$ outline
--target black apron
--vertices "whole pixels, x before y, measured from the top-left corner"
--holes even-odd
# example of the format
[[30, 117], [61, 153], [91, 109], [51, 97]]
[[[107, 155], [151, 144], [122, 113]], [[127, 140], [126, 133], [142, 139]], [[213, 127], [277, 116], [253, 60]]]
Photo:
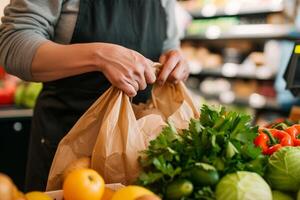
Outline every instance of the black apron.
[[[36, 105], [33, 118], [26, 180], [26, 191], [33, 190], [44, 190], [46, 184], [49, 171], [58, 143], [68, 132], [80, 117], [111, 85], [101, 72], [92, 72], [51, 82], [45, 83]], [[160, 0], [80, 0], [79, 13], [71, 43], [80, 43], [101, 42], [118, 44], [137, 51], [148, 58], [157, 61], [162, 51], [162, 46], [166, 36], [166, 15]], [[149, 87], [140, 93], [134, 98], [134, 102], [143, 102], [147, 100], [150, 95], [151, 88]]]

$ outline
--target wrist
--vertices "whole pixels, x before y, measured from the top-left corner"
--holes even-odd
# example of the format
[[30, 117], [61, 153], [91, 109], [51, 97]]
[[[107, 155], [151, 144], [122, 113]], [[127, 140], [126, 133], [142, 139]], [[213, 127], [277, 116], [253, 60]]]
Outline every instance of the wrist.
[[88, 56], [91, 63], [92, 68], [93, 66], [94, 71], [98, 71], [102, 72], [106, 70], [105, 69], [107, 65], [105, 61], [106, 61], [105, 56], [105, 52], [104, 45], [100, 43], [90, 43], [87, 48], [89, 52], [89, 56]]

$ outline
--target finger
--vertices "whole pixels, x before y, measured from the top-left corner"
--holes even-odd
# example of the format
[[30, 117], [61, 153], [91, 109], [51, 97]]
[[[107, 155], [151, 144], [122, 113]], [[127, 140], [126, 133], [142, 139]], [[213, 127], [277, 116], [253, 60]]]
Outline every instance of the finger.
[[159, 85], [160, 85], [164, 84], [170, 74], [174, 69], [179, 61], [179, 57], [177, 56], [170, 56], [167, 60], [163, 66], [163, 68], [158, 77], [158, 81]]
[[147, 64], [146, 62], [138, 62], [135, 67], [133, 75], [130, 79], [136, 82], [137, 82], [138, 86], [138, 90], [144, 90], [147, 86], [147, 85], [144, 74], [145, 68]]
[[160, 56], [159, 61], [162, 65], [166, 63], [165, 62], [167, 61], [167, 55], [166, 54], [162, 54], [164, 55]]
[[[173, 81], [177, 82], [179, 81], [183, 81], [187, 80], [187, 79], [189, 76], [189, 68], [187, 62], [184, 61], [184, 60], [180, 62], [181, 63], [177, 65], [175, 69], [177, 69], [173, 71], [170, 76], [173, 80]], [[179, 66], [180, 70], [181, 69], [181, 71], [179, 70], [177, 70]]]
[[185, 76], [184, 75], [183, 81], [185, 81], [189, 78], [190, 72], [189, 67], [186, 63], [186, 67], [184, 72]]
[[185, 69], [182, 63], [181, 62], [177, 64], [175, 68], [171, 73], [168, 79], [168, 81], [175, 83], [176, 83], [183, 80], [186, 74], [184, 73]]
[[128, 83], [134, 88], [136, 92], [139, 91], [139, 85], [137, 81], [133, 80], [127, 80], [127, 84]]
[[135, 79], [138, 84], [138, 86], [139, 90], [143, 90], [146, 89], [147, 85], [144, 74], [145, 73], [141, 74], [135, 76]]
[[146, 83], [151, 84], [152, 84], [156, 81], [155, 68], [153, 68], [154, 64], [152, 61], [149, 61], [147, 66], [145, 68], [144, 75], [146, 82]]
[[137, 93], [135, 89], [131, 84], [124, 81], [123, 83], [116, 86], [117, 87], [130, 97], [133, 97], [137, 95]]
[[187, 81], [189, 77], [189, 73], [187, 72], [188, 73], [184, 73], [186, 74], [183, 79], [184, 83], [185, 82]]

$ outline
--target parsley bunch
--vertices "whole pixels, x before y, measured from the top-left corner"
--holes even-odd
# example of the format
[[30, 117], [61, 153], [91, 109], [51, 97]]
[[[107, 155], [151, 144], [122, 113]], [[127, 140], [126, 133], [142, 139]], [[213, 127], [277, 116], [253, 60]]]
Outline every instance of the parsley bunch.
[[[143, 170], [138, 179], [138, 183], [143, 186], [147, 187], [164, 198], [167, 198], [166, 194], [170, 193], [168, 186], [179, 180], [185, 180], [190, 181], [193, 185], [193, 191], [186, 197], [182, 197], [179, 199], [215, 199], [214, 194], [215, 185], [211, 184], [205, 185], [207, 181], [206, 174], [195, 175], [195, 167], [201, 167], [204, 171], [211, 172], [210, 170], [215, 170], [218, 176], [222, 177], [227, 174], [238, 171], [253, 171], [263, 176], [267, 160], [261, 154], [261, 150], [254, 145], [253, 141], [257, 135], [258, 131], [258, 127], [251, 126], [251, 117], [247, 115], [234, 112], [227, 112], [224, 107], [216, 108], [206, 105], [202, 105], [200, 118], [191, 120], [188, 129], [178, 131], [170, 124], [164, 128], [160, 135], [154, 140], [150, 142], [148, 149], [143, 152], [140, 158], [140, 164]], [[198, 176], [204, 180], [196, 180]]]

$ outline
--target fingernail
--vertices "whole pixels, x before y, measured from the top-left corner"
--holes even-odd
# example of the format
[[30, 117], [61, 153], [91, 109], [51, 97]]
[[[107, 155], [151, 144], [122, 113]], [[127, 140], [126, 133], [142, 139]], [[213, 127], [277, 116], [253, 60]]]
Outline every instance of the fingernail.
[[153, 74], [152, 77], [153, 83], [157, 80], [155, 74]]
[[135, 92], [134, 94], [133, 92], [128, 96], [132, 97], [136, 96], [137, 93]]

